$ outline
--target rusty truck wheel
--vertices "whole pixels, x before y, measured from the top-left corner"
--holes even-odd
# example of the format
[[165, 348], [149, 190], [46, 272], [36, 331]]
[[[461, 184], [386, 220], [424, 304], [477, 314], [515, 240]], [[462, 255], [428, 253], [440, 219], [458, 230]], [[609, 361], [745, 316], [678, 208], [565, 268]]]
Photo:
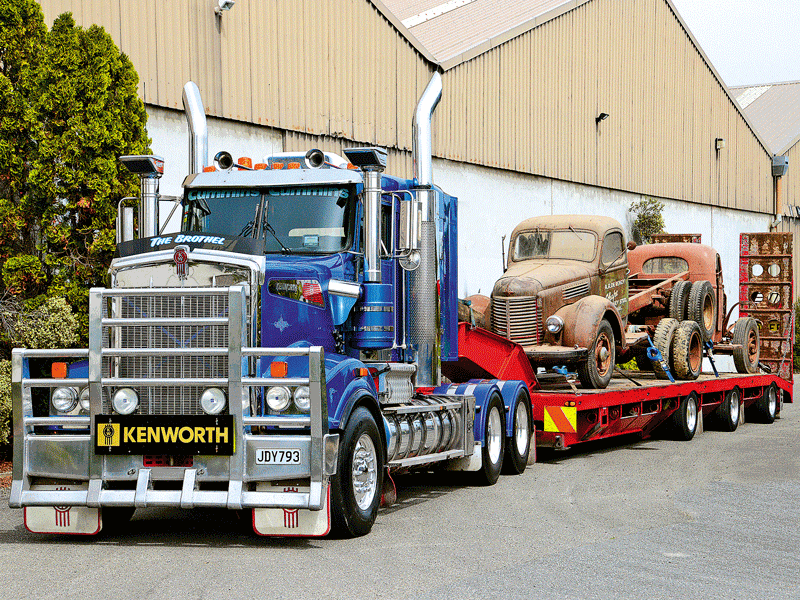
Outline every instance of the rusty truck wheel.
[[[670, 318], [664, 318], [658, 324], [655, 331], [653, 342], [655, 346], [660, 352], [665, 363], [671, 368], [671, 356], [674, 333], [677, 328], [679, 323], [676, 319]], [[652, 363], [655, 374], [658, 379], [668, 379], [667, 373], [659, 362], [656, 361]]]
[[699, 325], [694, 321], [682, 321], [675, 331], [672, 343], [672, 365], [675, 377], [679, 379], [688, 380], [697, 379], [701, 371], [703, 354], [703, 344]]
[[742, 317], [737, 320], [734, 329], [732, 343], [742, 347], [738, 349], [734, 349], [733, 356], [735, 366], [738, 373], [748, 373], [753, 374], [758, 371], [758, 364], [760, 356], [760, 344], [758, 324], [752, 317]]
[[712, 284], [708, 281], [699, 281], [692, 284], [689, 295], [687, 314], [687, 319], [697, 322], [700, 327], [701, 336], [703, 342], [711, 340], [716, 329], [717, 313], [717, 309], [716, 300]]
[[687, 319], [687, 310], [690, 290], [692, 283], [688, 281], [679, 281], [674, 284], [670, 293], [668, 307], [669, 317], [681, 321]]
[[615, 364], [615, 342], [612, 328], [609, 322], [603, 319], [600, 323], [594, 342], [589, 349], [587, 362], [579, 364], [578, 369], [579, 378], [583, 387], [594, 389], [602, 389], [606, 388], [612, 376]]

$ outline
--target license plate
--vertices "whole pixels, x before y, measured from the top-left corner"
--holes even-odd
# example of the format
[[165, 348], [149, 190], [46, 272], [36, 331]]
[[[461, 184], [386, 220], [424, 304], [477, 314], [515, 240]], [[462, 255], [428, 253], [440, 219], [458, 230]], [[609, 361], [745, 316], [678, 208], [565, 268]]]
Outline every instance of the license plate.
[[257, 450], [256, 455], [256, 464], [265, 465], [300, 465], [301, 451], [297, 448], [292, 448], [270, 449], [262, 448]]

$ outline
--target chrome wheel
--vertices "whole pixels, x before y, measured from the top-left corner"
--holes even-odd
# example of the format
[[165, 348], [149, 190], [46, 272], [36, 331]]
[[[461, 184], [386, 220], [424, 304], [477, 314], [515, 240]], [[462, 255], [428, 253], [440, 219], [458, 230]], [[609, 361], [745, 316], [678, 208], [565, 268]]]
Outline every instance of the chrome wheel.
[[501, 457], [503, 447], [502, 440], [503, 432], [502, 421], [499, 410], [493, 405], [487, 418], [486, 444], [488, 451], [488, 456], [493, 464], [498, 463]]
[[527, 410], [522, 402], [518, 402], [515, 413], [515, 443], [519, 454], [524, 455], [527, 451], [530, 438], [530, 432], [529, 428]]
[[359, 508], [366, 511], [371, 505], [377, 492], [377, 455], [375, 446], [372, 439], [367, 433], [363, 433], [359, 438], [353, 453], [352, 468], [352, 481], [354, 497]]
[[737, 389], [735, 389], [731, 392], [729, 408], [730, 421], [733, 425], [733, 423], [738, 423], [739, 419], [740, 403], [739, 393]]
[[696, 400], [691, 396], [687, 401], [685, 417], [686, 421], [686, 426], [689, 431], [694, 432], [697, 424], [697, 407]]

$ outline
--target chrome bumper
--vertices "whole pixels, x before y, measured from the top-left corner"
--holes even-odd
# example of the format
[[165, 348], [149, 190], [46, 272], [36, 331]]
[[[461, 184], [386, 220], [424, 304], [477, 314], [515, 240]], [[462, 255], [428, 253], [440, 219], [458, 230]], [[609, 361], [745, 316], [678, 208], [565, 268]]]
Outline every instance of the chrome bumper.
[[[225, 386], [229, 399], [242, 398], [243, 389], [276, 385], [308, 385], [312, 401], [310, 414], [290, 417], [272, 416], [256, 417], [244, 415], [241, 401], [228, 402], [234, 422], [234, 453], [230, 456], [195, 456], [192, 467], [144, 467], [142, 455], [95, 455], [92, 424], [102, 411], [101, 389], [105, 386], [130, 385], [131, 379], [102, 377], [103, 356], [123, 356], [127, 350], [102, 347], [102, 331], [112, 319], [101, 318], [101, 303], [105, 297], [123, 295], [133, 290], [92, 290], [90, 297], [90, 348], [86, 350], [14, 350], [12, 357], [12, 393], [14, 436], [13, 477], [9, 506], [16, 508], [27, 506], [147, 506], [245, 508], [301, 508], [320, 511], [324, 505], [328, 479], [336, 470], [339, 435], [329, 433], [323, 348], [253, 348], [241, 346], [245, 315], [245, 296], [242, 287], [201, 289], [201, 293], [229, 294], [229, 347], [194, 350], [194, 355], [228, 355], [229, 377], [221, 379], [186, 378], [181, 384]], [[31, 389], [89, 385], [90, 412], [89, 416], [33, 417]], [[247, 376], [248, 357], [306, 355], [309, 361], [309, 378], [279, 379]], [[33, 379], [26, 377], [29, 358], [89, 359], [88, 379]], [[299, 447], [302, 457], [298, 465], [257, 465], [255, 456], [260, 448]], [[291, 479], [309, 479], [309, 492], [281, 492], [255, 491], [258, 482], [278, 482]], [[75, 490], [31, 489], [32, 481], [38, 479], [53, 481], [83, 482], [87, 489]], [[307, 435], [254, 434], [252, 429], [289, 424], [309, 431]], [[179, 289], [134, 290], [138, 294], [190, 294], [196, 290]], [[45, 426], [68, 426], [74, 429], [40, 433], [34, 428]], [[166, 385], [162, 380], [139, 378], [135, 385]], [[156, 356], [170, 350], [152, 349]]]

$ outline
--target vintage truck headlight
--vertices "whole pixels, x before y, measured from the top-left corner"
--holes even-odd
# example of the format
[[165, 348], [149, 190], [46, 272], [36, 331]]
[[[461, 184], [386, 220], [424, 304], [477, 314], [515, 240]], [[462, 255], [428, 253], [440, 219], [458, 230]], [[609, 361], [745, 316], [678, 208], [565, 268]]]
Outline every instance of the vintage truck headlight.
[[128, 415], [135, 411], [139, 403], [138, 395], [132, 388], [119, 388], [114, 394], [112, 398], [112, 406], [117, 413], [121, 415]]
[[310, 406], [310, 391], [308, 386], [301, 386], [296, 388], [293, 395], [295, 406], [302, 412], [309, 412]]
[[74, 409], [78, 402], [78, 393], [76, 389], [71, 387], [59, 387], [54, 390], [51, 397], [51, 402], [53, 407], [57, 412], [64, 413], [69, 413]]
[[562, 318], [558, 316], [554, 315], [547, 318], [546, 323], [546, 327], [549, 333], [553, 334], [557, 334], [562, 331], [564, 326], [564, 322]]
[[90, 409], [90, 403], [89, 388], [85, 386], [81, 391], [79, 395], [79, 401], [82, 412], [89, 413]]
[[226, 398], [224, 392], [218, 388], [207, 388], [202, 394], [200, 400], [201, 407], [204, 412], [210, 415], [215, 415], [220, 413], [226, 406]]
[[278, 412], [285, 410], [288, 406], [291, 398], [291, 395], [287, 387], [277, 386], [269, 389], [267, 393], [267, 404], [271, 410]]

